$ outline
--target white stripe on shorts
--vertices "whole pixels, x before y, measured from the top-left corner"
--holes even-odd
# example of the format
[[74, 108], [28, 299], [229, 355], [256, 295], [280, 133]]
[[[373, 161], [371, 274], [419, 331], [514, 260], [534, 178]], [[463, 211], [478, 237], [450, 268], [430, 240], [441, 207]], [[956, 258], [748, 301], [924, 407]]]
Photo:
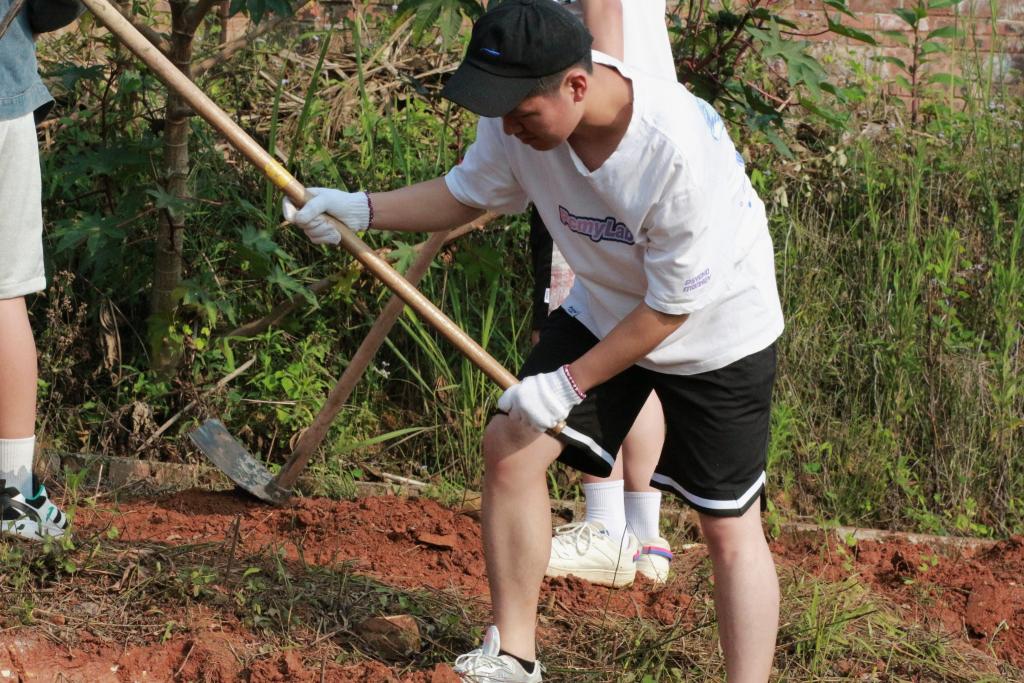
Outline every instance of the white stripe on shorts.
[[566, 425], [561, 432], [565, 436], [585, 446], [593, 453], [605, 461], [610, 467], [614, 467], [615, 458], [606, 451], [592, 438]]
[[690, 492], [670, 477], [656, 473], [652, 477], [652, 481], [670, 487], [696, 506], [710, 510], [733, 510], [738, 511], [744, 508], [753, 496], [759, 491], [766, 481], [766, 473], [762, 472], [756, 481], [740, 496], [734, 500], [715, 500], [704, 498]]

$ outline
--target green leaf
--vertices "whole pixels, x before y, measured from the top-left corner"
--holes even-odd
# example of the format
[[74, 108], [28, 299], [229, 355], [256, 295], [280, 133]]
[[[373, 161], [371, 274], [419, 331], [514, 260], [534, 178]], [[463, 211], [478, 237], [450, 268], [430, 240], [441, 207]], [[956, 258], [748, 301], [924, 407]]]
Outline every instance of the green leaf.
[[189, 204], [188, 200], [183, 199], [165, 191], [161, 188], [146, 190], [146, 194], [153, 197], [155, 205], [162, 210], [167, 210], [173, 213], [178, 214], [183, 212], [188, 208]]
[[892, 13], [898, 16], [910, 26], [915, 29], [918, 26], [919, 18], [918, 14], [912, 9], [900, 8], [892, 8]]
[[921, 45], [921, 54], [926, 55], [941, 53], [948, 53], [951, 49], [948, 44], [931, 41], [925, 42]]
[[805, 98], [801, 98], [800, 105], [805, 109], [834, 128], [839, 129], [843, 129], [850, 117], [850, 113], [842, 113]]
[[909, 40], [905, 33], [901, 31], [887, 30], [880, 33], [889, 38], [894, 40], [898, 43], [904, 45], [909, 45]]
[[398, 17], [403, 19], [411, 15], [414, 17], [411, 28], [415, 40], [419, 43], [428, 30], [437, 29], [444, 43], [457, 38], [464, 18], [474, 19], [483, 13], [483, 5], [475, 0], [402, 0], [398, 8]]
[[291, 4], [286, 0], [232, 0], [229, 9], [229, 14], [233, 15], [244, 10], [249, 15], [253, 22], [258, 24], [266, 14], [272, 13], [281, 16], [290, 16], [292, 13]]
[[904, 61], [894, 56], [876, 56], [871, 59], [880, 62], [894, 64], [904, 71], [908, 70], [907, 66]]
[[927, 34], [926, 40], [930, 40], [934, 38], [957, 38], [961, 35], [959, 29], [953, 25], [938, 28], [932, 31]]
[[273, 268], [266, 278], [267, 283], [277, 287], [284, 293], [290, 296], [301, 295], [311, 305], [315, 306], [317, 302], [315, 295], [306, 287], [300, 282], [292, 277], [279, 266], [275, 264]]
[[876, 39], [868, 33], [843, 25], [838, 20], [834, 21], [831, 17], [827, 18], [829, 30], [838, 35], [844, 36], [852, 39], [861, 42], [871, 45], [877, 45]]
[[395, 246], [388, 255], [393, 267], [401, 273], [404, 273], [411, 265], [418, 253], [414, 245], [404, 242], [395, 240]]
[[852, 18], [856, 18], [856, 16], [848, 7], [845, 0], [824, 0], [825, 4], [828, 6], [838, 10], [844, 14]]
[[965, 84], [965, 80], [961, 76], [950, 73], [937, 73], [933, 74], [930, 74], [927, 79], [929, 83], [951, 86], [961, 86]]
[[437, 427], [432, 426], [428, 427], [409, 427], [396, 430], [367, 439], [346, 444], [336, 451], [334, 455], [344, 455], [364, 448], [382, 443], [402, 437], [416, 435], [434, 430]]
[[768, 127], [762, 131], [779, 153], [788, 159], [794, 159], [794, 154], [778, 134], [778, 132], [772, 127]]

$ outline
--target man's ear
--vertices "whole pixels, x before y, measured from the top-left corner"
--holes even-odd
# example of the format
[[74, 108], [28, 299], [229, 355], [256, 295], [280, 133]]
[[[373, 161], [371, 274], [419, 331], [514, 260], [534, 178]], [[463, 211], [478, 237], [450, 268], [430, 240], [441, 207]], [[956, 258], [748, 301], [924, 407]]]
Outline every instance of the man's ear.
[[583, 68], [572, 68], [566, 75], [566, 82], [572, 93], [574, 103], [580, 103], [584, 98], [589, 86], [590, 75]]

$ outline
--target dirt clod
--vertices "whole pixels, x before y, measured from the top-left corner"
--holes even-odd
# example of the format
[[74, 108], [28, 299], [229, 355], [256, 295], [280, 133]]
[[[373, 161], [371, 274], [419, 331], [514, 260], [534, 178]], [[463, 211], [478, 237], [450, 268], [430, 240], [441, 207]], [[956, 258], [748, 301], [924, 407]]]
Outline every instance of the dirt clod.
[[357, 631], [371, 649], [383, 659], [397, 659], [410, 656], [420, 650], [422, 644], [419, 627], [415, 619], [409, 615], [370, 617], [359, 624]]

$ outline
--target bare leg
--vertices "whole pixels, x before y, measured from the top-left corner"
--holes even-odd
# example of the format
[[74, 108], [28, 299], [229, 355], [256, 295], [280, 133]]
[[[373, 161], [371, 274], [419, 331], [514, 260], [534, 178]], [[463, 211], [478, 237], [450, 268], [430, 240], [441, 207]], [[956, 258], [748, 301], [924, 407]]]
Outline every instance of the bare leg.
[[664, 416], [657, 395], [653, 391], [638, 415], [619, 452], [612, 470], [608, 477], [603, 478], [591, 475], [584, 475], [581, 480], [585, 483], [596, 483], [624, 479], [626, 491], [654, 491], [649, 482], [659, 459], [665, 436]]
[[37, 374], [37, 355], [24, 298], [19, 298], [0, 300], [0, 388], [0, 439], [18, 439], [32, 437], [35, 431]]
[[761, 526], [759, 500], [755, 502], [741, 517], [714, 517], [702, 514], [700, 520], [712, 562], [715, 583], [714, 598], [719, 628], [719, 637], [724, 654], [728, 683], [763, 683], [768, 680], [771, 670], [778, 627], [779, 607], [779, 588], [773, 560]]
[[485, 466], [482, 508], [483, 542], [495, 624], [500, 632], [503, 650], [527, 660], [535, 659], [536, 616], [540, 588], [550, 555], [551, 518], [545, 472], [562, 450], [562, 444], [552, 437], [522, 427], [504, 415], [498, 415], [488, 424], [483, 443]]
[[645, 492], [656, 491], [650, 484], [651, 478], [659, 461], [665, 438], [665, 420], [661, 405], [655, 393], [652, 391], [635, 421], [623, 444], [618, 461], [622, 461], [622, 466], [626, 491], [637, 492]]

